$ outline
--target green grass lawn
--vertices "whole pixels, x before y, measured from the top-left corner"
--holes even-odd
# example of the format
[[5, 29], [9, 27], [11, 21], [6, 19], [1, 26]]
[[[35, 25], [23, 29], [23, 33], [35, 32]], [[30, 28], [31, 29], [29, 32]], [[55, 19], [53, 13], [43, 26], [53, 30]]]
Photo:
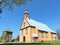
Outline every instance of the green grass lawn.
[[42, 43], [8, 43], [0, 44], [1, 45], [60, 45], [60, 41], [55, 41], [53, 42], [54, 41], [45, 43], [44, 42]]
[[0, 44], [3, 45], [51, 45], [48, 43], [3, 43], [5, 44]]
[[60, 45], [60, 41], [56, 41], [54, 42], [50, 42], [49, 41], [50, 45]]

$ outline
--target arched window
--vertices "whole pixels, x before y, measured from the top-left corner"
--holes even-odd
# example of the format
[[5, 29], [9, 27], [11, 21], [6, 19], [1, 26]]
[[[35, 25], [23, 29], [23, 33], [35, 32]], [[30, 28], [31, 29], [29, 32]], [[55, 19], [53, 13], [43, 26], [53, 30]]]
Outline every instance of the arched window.
[[24, 23], [24, 28], [25, 26], [25, 21]]
[[26, 28], [26, 34], [28, 34], [28, 28]]
[[21, 30], [22, 34], [23, 36], [23, 30]]

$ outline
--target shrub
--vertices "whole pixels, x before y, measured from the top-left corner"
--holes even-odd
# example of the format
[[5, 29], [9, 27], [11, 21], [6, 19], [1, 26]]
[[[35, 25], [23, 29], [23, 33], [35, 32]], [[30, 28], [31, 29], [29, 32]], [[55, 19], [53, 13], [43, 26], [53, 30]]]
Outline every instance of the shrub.
[[41, 42], [44, 42], [42, 39]]

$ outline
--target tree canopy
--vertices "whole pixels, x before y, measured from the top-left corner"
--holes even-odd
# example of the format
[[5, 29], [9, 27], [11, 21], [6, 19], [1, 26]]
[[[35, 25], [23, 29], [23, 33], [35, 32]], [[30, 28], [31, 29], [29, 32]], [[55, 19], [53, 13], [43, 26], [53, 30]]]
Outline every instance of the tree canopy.
[[60, 29], [58, 29], [56, 30], [58, 37], [59, 40], [60, 38]]
[[0, 0], [0, 13], [2, 13], [2, 8], [5, 8], [9, 10], [13, 9], [15, 5], [18, 6], [22, 6], [20, 5], [26, 4], [27, 1], [30, 1], [28, 0]]

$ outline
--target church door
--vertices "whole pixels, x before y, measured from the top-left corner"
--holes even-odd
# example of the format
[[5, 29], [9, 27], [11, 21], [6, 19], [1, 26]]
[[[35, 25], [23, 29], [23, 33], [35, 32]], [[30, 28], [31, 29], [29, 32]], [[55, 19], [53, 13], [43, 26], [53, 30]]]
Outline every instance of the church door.
[[23, 36], [23, 42], [25, 42], [25, 36]]

